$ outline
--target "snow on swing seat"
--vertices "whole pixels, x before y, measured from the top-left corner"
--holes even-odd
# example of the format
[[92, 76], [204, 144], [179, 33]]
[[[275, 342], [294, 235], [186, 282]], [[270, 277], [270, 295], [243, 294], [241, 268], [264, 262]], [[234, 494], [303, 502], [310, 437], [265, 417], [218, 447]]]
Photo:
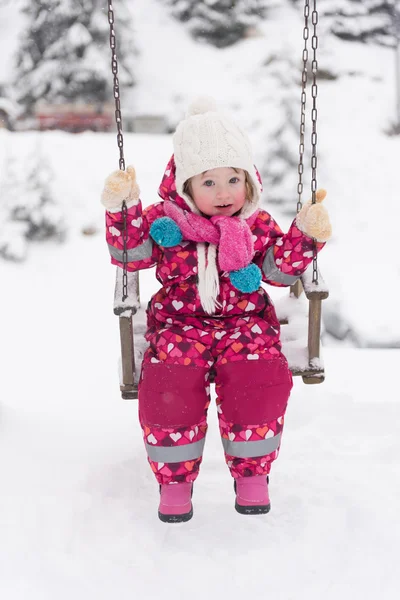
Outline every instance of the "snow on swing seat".
[[[320, 274], [316, 285], [312, 281], [312, 269], [308, 269], [304, 275], [290, 289], [290, 293], [279, 298], [274, 304], [281, 327], [282, 350], [287, 359], [293, 376], [302, 376], [304, 383], [321, 383], [324, 379], [324, 366], [320, 354], [321, 301], [329, 296], [329, 292]], [[128, 272], [128, 290], [126, 299], [122, 301], [122, 269], [117, 268], [114, 304], [114, 314], [119, 316], [121, 346], [120, 375], [120, 388], [123, 399], [137, 399], [137, 385], [139, 380], [143, 356], [148, 344], [145, 339], [146, 325], [146, 314], [140, 303], [138, 273]]]
[[[277, 316], [281, 324], [281, 335], [282, 351], [286, 358], [292, 371], [301, 372], [307, 371], [309, 367], [308, 345], [308, 305], [305, 297], [303, 295], [298, 298], [294, 296], [287, 296], [274, 303]], [[312, 359], [314, 367], [323, 368], [323, 362], [321, 358], [315, 357]]]

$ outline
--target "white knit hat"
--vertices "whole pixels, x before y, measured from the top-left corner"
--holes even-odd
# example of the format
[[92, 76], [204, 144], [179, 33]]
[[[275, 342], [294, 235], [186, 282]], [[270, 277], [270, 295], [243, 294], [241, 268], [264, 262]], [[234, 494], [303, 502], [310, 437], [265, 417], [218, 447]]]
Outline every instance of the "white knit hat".
[[251, 146], [247, 135], [228, 117], [218, 112], [215, 101], [211, 98], [201, 96], [189, 108], [185, 119], [180, 122], [173, 137], [173, 142], [176, 171], [176, 189], [179, 196], [183, 197], [193, 211], [198, 212], [192, 200], [183, 190], [184, 185], [187, 180], [208, 170], [221, 167], [232, 167], [247, 171], [253, 187], [253, 199], [246, 203], [240, 214], [240, 218], [247, 218], [257, 209], [261, 192], [261, 185], [258, 179], [253, 161]]

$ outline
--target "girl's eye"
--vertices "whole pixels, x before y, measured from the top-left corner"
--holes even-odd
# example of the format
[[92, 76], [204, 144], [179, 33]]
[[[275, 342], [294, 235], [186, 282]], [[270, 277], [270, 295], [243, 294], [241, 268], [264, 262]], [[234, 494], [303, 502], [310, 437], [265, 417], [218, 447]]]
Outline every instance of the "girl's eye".
[[233, 177], [230, 179], [230, 183], [233, 184], [234, 184], [240, 181], [238, 177]]
[[213, 185], [213, 181], [211, 180], [206, 180], [204, 183], [205, 186], [210, 187]]

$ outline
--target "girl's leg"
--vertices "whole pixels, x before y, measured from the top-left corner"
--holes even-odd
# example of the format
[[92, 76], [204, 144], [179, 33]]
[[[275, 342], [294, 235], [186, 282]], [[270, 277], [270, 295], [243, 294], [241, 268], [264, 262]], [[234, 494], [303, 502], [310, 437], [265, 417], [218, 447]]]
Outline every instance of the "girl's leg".
[[141, 379], [139, 386], [139, 416], [149, 463], [159, 484], [192, 482], [196, 479], [200, 467], [207, 428], [207, 410], [210, 402], [208, 379], [212, 357], [204, 344], [196, 346], [196, 342], [183, 337], [171, 328], [158, 332], [144, 357]]
[[269, 324], [263, 319], [252, 317], [241, 321], [239, 326], [226, 333], [217, 347], [216, 378], [217, 405], [220, 430], [227, 464], [234, 478], [268, 474], [272, 463], [278, 456], [281, 441], [285, 411], [292, 386], [292, 376], [285, 357], [281, 354], [279, 344], [269, 344]]

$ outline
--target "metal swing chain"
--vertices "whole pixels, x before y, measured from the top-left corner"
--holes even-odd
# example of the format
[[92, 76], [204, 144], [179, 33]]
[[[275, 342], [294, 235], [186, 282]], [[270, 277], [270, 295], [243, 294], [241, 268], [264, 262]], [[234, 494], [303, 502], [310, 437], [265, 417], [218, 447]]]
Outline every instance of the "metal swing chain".
[[[118, 64], [116, 50], [116, 39], [114, 27], [114, 14], [112, 0], [108, 0], [108, 18], [110, 29], [110, 34], [111, 62], [111, 66], [113, 77], [113, 93], [115, 101], [115, 118], [117, 129], [117, 143], [119, 150], [119, 168], [124, 171], [125, 167], [122, 126], [122, 120], [120, 100], [120, 93], [118, 75]], [[125, 199], [122, 204], [123, 228], [122, 232], [123, 236], [123, 274], [122, 301], [125, 301], [128, 295], [127, 258], [127, 208]]]
[[309, 35], [308, 18], [309, 20], [309, 0], [305, 0], [304, 11], [304, 27], [303, 31], [304, 47], [302, 57], [303, 61], [302, 78], [301, 105], [300, 135], [298, 172], [299, 178], [297, 189], [298, 194], [297, 209], [297, 213], [301, 210], [302, 206], [303, 181], [304, 165], [303, 158], [304, 160], [304, 146], [305, 124], [306, 92], [308, 72], [307, 66], [308, 62], [308, 47], [307, 47]]
[[[313, 32], [311, 40], [311, 44], [313, 52], [311, 67], [312, 71], [312, 79], [311, 92], [313, 103], [311, 113], [312, 130], [311, 137], [311, 167], [312, 173], [311, 181], [312, 203], [316, 203], [317, 178], [316, 180], [317, 168], [317, 112], [316, 103], [318, 90], [317, 81], [318, 61], [317, 63], [316, 53], [318, 46], [317, 26], [318, 20], [318, 14], [316, 6], [316, 0], [313, 0], [313, 10], [311, 16], [311, 20], [313, 27]], [[305, 0], [304, 11], [304, 27], [303, 32], [304, 46], [302, 59], [303, 59], [302, 81], [300, 135], [298, 173], [299, 177], [297, 189], [298, 195], [297, 208], [297, 212], [301, 211], [302, 205], [301, 199], [303, 190], [304, 156], [304, 148], [306, 96], [306, 90], [308, 74], [307, 66], [308, 62], [308, 51], [310, 4], [310, 0]], [[318, 277], [317, 254], [316, 242], [314, 239], [313, 254], [313, 271], [312, 282], [318, 285]]]
[[[312, 203], [316, 203], [317, 178], [317, 109], [316, 105], [318, 89], [317, 84], [317, 80], [318, 64], [316, 55], [318, 44], [317, 30], [318, 14], [316, 7], [317, 0], [313, 0], [313, 10], [311, 18], [313, 26], [313, 34], [311, 39], [311, 43], [313, 51], [312, 67], [312, 72], [313, 76], [312, 80], [311, 93], [313, 101], [311, 114], [312, 128], [311, 141], [312, 153], [311, 160], [312, 176], [311, 181]], [[312, 280], [314, 284], [318, 285], [318, 274], [317, 253], [316, 240], [314, 240], [313, 253], [313, 275]]]

